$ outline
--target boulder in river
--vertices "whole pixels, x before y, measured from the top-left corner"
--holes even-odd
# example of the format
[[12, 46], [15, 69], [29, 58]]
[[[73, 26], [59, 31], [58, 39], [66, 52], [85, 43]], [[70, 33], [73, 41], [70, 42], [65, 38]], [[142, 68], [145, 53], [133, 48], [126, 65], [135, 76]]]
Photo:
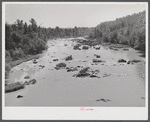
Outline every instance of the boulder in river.
[[87, 73], [79, 73], [75, 76], [78, 77], [83, 77], [90, 76], [90, 74], [86, 72]]
[[85, 73], [91, 68], [87, 67], [82, 69], [78, 72], [81, 73]]
[[88, 46], [84, 46], [83, 45], [82, 49], [86, 50], [90, 48]]
[[22, 84], [25, 85], [29, 85], [31, 84], [27, 81], [26, 81]]
[[130, 60], [126, 63], [128, 64], [131, 64], [141, 62], [141, 60], [140, 60], [132, 59], [134, 60]]
[[78, 45], [76, 45], [72, 48], [75, 50], [82, 50], [78, 47], [81, 47]]
[[97, 57], [95, 58], [100, 58], [100, 55], [95, 54], [93, 55]]
[[132, 62], [135, 63], [141, 62], [141, 60], [139, 60], [133, 59]]
[[71, 68], [67, 67], [66, 70], [67, 68], [67, 72], [71, 72], [79, 70], [76, 68], [78, 67], [69, 67]]
[[45, 66], [41, 65], [38, 66], [43, 69]]
[[29, 79], [29, 84], [35, 84], [37, 81], [35, 79], [31, 79], [30, 81]]
[[72, 57], [72, 55], [68, 56], [65, 58], [66, 61], [74, 59]]
[[58, 69], [66, 67], [66, 64], [64, 63], [60, 63], [56, 65], [55, 69], [57, 69], [58, 71]]
[[127, 63], [127, 64], [131, 64], [132, 62], [130, 59]]
[[58, 61], [58, 59], [53, 59], [53, 61]]
[[104, 61], [96, 59], [93, 59], [93, 63], [97, 63], [104, 62]]
[[118, 62], [119, 63], [123, 63], [127, 62], [127, 61], [123, 59], [119, 59]]
[[90, 75], [91, 78], [96, 78], [94, 77], [101, 78], [99, 77], [94, 74]]
[[23, 96], [22, 95], [18, 95], [17, 98], [22, 98]]
[[89, 67], [85, 67], [87, 68], [80, 69], [79, 73], [75, 76], [78, 77], [83, 77], [90, 76], [90, 74], [86, 72], [89, 70]]
[[25, 79], [29, 79], [31, 77], [28, 75], [23, 78]]
[[34, 59], [33, 62], [35, 65], [37, 63], [36, 59]]
[[67, 44], [64, 44], [64, 46], [67, 46]]
[[103, 77], [107, 77], [111, 75], [112, 74], [106, 74], [106, 72], [103, 76]]
[[100, 102], [100, 101], [104, 102], [111, 101], [108, 99], [98, 99], [95, 101]]

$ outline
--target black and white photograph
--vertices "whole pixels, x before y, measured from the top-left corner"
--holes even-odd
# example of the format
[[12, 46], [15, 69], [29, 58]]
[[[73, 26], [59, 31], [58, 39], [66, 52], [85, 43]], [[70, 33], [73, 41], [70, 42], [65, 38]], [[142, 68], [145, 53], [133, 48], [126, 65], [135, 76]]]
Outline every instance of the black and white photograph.
[[[42, 111], [46, 108], [50, 112], [51, 110], [53, 116], [52, 119], [58, 118], [59, 119], [67, 119], [67, 113], [70, 118], [71, 117], [75, 108], [75, 114], [72, 119], [82, 119], [82, 114], [87, 114], [87, 119], [100, 119], [101, 115], [103, 119], [108, 119], [112, 108], [112, 114], [114, 109], [120, 109], [117, 112], [121, 114], [121, 109], [126, 109], [126, 114], [119, 116], [124, 117], [130, 113], [129, 118], [133, 119], [148, 119], [148, 69], [148, 2], [112, 2], [114, 3], [108, 2], [3, 2], [2, 9], [2, 21], [3, 19], [2, 27], [3, 37], [2, 41], [3, 47], [3, 86], [2, 90], [4, 117], [6, 119], [14, 119], [16, 115], [20, 119], [26, 119], [28, 113], [31, 113], [28, 119], [32, 119], [31, 114]], [[55, 116], [54, 113], [59, 111], [59, 107], [61, 109], [62, 115]], [[37, 119], [44, 119], [40, 116], [36, 115]], [[110, 117], [110, 119], [117, 119], [115, 114], [114, 117]], [[63, 111], [67, 111], [65, 117], [63, 115]], [[48, 116], [45, 110], [45, 120]], [[15, 111], [9, 109], [20, 109]], [[108, 118], [105, 118], [107, 114], [108, 110]], [[19, 117], [19, 113], [24, 118]], [[101, 114], [97, 114], [100, 110]], [[32, 113], [32, 108], [35, 109]], [[135, 117], [137, 111], [137, 118]]]

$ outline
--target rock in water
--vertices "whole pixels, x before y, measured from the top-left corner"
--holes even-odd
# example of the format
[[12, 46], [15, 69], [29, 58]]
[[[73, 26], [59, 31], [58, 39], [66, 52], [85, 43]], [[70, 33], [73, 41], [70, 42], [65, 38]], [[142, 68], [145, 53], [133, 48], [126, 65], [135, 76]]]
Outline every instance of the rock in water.
[[133, 62], [130, 60], [126, 63], [129, 64]]
[[95, 101], [100, 102], [100, 101], [104, 102], [111, 101], [108, 99], [98, 99]]
[[18, 95], [17, 98], [22, 98], [24, 96]]
[[37, 81], [34, 79], [30, 80], [29, 79], [29, 84], [35, 84]]
[[95, 58], [100, 58], [100, 55], [95, 54], [93, 55], [97, 57]]
[[36, 59], [34, 59], [33, 62], [35, 65], [37, 63]]
[[29, 79], [31, 77], [27, 75], [27, 76], [24, 77], [24, 79]]
[[135, 63], [141, 62], [141, 60], [139, 60], [133, 59], [132, 62]]
[[75, 50], [82, 50], [78, 47], [81, 47], [78, 45], [76, 45], [72, 48]]
[[64, 63], [60, 63], [55, 66], [61, 68], [62, 67], [66, 67], [66, 64]]
[[78, 72], [81, 73], [86, 73], [89, 69], [89, 67], [87, 67], [82, 69]]
[[66, 70], [67, 68], [67, 72], [70, 72], [73, 71], [71, 72], [76, 71], [79, 70], [75, 67], [68, 68], [67, 66]]
[[24, 85], [30, 85], [30, 83], [26, 81], [25, 80]]
[[127, 62], [127, 61], [123, 59], [119, 59], [118, 62], [119, 63]]
[[58, 59], [53, 59], [53, 61], [58, 61]]
[[75, 76], [77, 77], [82, 77], [89, 76], [91, 74], [87, 73], [80, 73]]
[[66, 61], [74, 59], [72, 57], [72, 55], [69, 56], [65, 58]]
[[88, 46], [84, 46], [83, 45], [82, 49], [86, 50], [90, 48]]
[[90, 75], [91, 78], [96, 78], [94, 77], [101, 78], [97, 76], [93, 74], [94, 75]]
[[93, 63], [101, 62], [105, 62], [104, 61], [96, 59], [93, 59]]
[[79, 77], [83, 77], [91, 75], [88, 73], [87, 72], [89, 68], [90, 67], [85, 67], [87, 68], [80, 69], [79, 73], [76, 75], [74, 76]]

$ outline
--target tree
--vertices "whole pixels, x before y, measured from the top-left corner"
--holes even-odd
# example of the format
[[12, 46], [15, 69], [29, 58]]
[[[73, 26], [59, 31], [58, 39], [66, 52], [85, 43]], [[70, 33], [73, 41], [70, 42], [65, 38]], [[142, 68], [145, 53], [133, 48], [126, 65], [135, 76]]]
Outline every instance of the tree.
[[77, 27], [75, 26], [73, 30], [74, 34], [74, 36], [78, 36], [79, 32]]
[[60, 29], [57, 25], [55, 28], [55, 35], [56, 37], [60, 37]]
[[32, 26], [31, 25], [32, 31], [36, 32], [37, 30], [37, 26], [36, 22], [32, 17], [30, 21], [30, 22]]
[[27, 23], [25, 21], [24, 28], [24, 34], [27, 34], [28, 30]]
[[23, 28], [23, 20], [21, 20], [17, 19], [17, 25], [19, 30], [22, 30]]

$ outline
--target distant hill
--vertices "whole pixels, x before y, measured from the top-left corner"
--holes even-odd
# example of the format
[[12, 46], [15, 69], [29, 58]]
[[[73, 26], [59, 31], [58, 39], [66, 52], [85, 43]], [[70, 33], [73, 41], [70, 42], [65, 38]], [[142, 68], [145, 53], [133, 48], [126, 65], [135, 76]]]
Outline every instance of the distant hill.
[[127, 17], [117, 18], [115, 19], [117, 20], [111, 21], [103, 22], [96, 26], [94, 31], [95, 32], [90, 35], [90, 38], [94, 38], [98, 39], [103, 42], [119, 43], [126, 44], [127, 44], [137, 49], [145, 51], [145, 34], [146, 22], [145, 17], [146, 12], [144, 11], [139, 13], [138, 13], [126, 16]]

